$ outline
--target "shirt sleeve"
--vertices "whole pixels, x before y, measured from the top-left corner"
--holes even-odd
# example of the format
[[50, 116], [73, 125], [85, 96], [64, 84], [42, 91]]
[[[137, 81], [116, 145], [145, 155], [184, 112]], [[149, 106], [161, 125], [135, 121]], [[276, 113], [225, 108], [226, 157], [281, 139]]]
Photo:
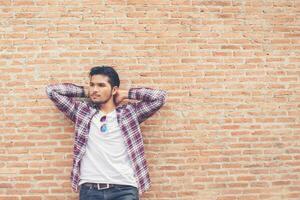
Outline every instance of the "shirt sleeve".
[[84, 87], [82, 86], [78, 86], [74, 84], [68, 83], [64, 83], [62, 84], [53, 84], [46, 86], [46, 92], [51, 101], [53, 101], [56, 107], [65, 114], [68, 118], [74, 122], [75, 122], [76, 118], [76, 112], [78, 105], [79, 102], [74, 99], [76, 97], [83, 97], [85, 96], [84, 91]]
[[133, 106], [137, 115], [137, 116], [139, 123], [141, 123], [151, 116], [157, 111], [165, 104], [166, 100], [167, 92], [163, 90], [154, 89], [148, 88], [142, 87], [144, 88], [131, 88], [129, 89], [128, 98], [131, 99], [139, 100], [139, 102], [133, 103]]

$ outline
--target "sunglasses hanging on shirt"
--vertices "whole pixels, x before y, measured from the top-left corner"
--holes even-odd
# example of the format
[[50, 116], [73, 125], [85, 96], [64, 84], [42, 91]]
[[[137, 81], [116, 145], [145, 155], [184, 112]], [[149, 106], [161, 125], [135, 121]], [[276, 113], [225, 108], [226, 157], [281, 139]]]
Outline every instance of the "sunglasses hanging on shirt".
[[102, 116], [100, 120], [101, 123], [103, 123], [100, 128], [101, 132], [104, 133], [108, 131], [107, 124], [105, 123], [107, 118], [106, 116]]

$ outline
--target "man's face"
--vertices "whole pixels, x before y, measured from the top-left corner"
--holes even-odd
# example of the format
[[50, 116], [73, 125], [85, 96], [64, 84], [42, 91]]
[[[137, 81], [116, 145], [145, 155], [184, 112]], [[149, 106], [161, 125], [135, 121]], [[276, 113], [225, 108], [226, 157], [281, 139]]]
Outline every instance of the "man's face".
[[113, 92], [113, 91], [109, 82], [108, 83], [109, 78], [107, 76], [98, 74], [99, 75], [94, 75], [90, 78], [89, 91], [89, 96], [92, 101], [97, 104], [103, 104], [107, 102], [112, 98]]

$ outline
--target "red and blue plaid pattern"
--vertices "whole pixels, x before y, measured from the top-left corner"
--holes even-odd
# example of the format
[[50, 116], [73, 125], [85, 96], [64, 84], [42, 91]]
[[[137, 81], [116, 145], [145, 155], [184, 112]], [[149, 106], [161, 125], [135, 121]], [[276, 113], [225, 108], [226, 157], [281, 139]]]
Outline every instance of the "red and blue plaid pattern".
[[[140, 194], [150, 188], [150, 180], [148, 168], [144, 153], [144, 145], [141, 130], [139, 124], [143, 122], [157, 111], [164, 105], [167, 93], [162, 90], [156, 90], [144, 87], [142, 88], [131, 88], [129, 91], [128, 98], [138, 100], [138, 102], [124, 104], [117, 107], [116, 109], [118, 122], [125, 142], [127, 147], [127, 151], [134, 170]], [[69, 83], [65, 83], [61, 84], [47, 85], [46, 92], [49, 98], [53, 101], [57, 108], [61, 111], [70, 119], [75, 123], [75, 134], [73, 152], [73, 167], [71, 173], [71, 177], [72, 187], [75, 192], [78, 192], [78, 186], [80, 174], [80, 161], [85, 152], [91, 120], [95, 114], [99, 111], [98, 107], [90, 101], [82, 101], [78, 100], [78, 97], [85, 97], [83, 86], [79, 86]]]

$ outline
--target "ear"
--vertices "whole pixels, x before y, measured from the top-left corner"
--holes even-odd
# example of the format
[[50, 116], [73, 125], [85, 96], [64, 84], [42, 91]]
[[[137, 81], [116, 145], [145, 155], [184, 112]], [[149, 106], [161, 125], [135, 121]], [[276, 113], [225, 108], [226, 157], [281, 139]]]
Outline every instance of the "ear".
[[115, 95], [118, 91], [119, 87], [118, 86], [114, 86], [112, 90], [112, 95]]

